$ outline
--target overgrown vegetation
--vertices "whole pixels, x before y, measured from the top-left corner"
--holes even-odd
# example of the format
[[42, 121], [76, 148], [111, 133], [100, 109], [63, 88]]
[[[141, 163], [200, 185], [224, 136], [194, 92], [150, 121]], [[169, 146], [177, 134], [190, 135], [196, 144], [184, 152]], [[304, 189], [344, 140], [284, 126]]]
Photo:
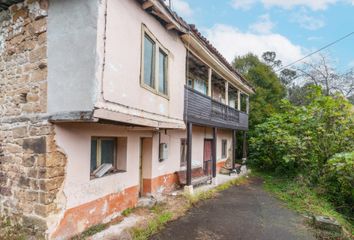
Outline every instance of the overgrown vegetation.
[[[254, 55], [250, 54], [235, 59], [234, 66], [249, 79], [256, 89], [256, 94], [251, 97], [249, 156], [249, 163], [256, 169], [266, 172], [270, 172], [283, 176], [282, 184], [272, 181], [266, 186], [295, 208], [302, 208], [313, 213], [333, 216], [352, 230], [354, 208], [354, 107], [346, 98], [353, 89], [352, 79], [352, 72], [341, 79], [332, 66], [328, 66], [327, 61], [323, 61], [319, 64], [314, 63], [304, 65], [311, 68], [282, 69], [280, 61], [276, 59], [276, 53], [266, 52], [261, 59]], [[299, 86], [299, 80], [307, 84]]]
[[313, 215], [322, 215], [334, 218], [347, 230], [346, 234], [327, 233], [322, 231], [317, 232], [319, 239], [347, 239], [349, 234], [354, 234], [354, 229], [351, 222], [336, 210], [332, 203], [323, 195], [319, 194], [307, 185], [302, 176], [299, 176], [294, 179], [291, 179], [283, 175], [283, 176], [278, 175], [273, 172], [266, 172], [257, 172], [252, 174], [260, 176], [264, 179], [264, 186], [266, 190], [272, 193], [281, 200], [285, 202], [289, 208], [294, 210], [309, 217], [310, 220]]
[[354, 120], [352, 112], [352, 106], [343, 98], [339, 96], [324, 96], [319, 89], [315, 87], [308, 97], [312, 100], [307, 106], [294, 106], [283, 100], [282, 111], [271, 116], [263, 123], [256, 126], [254, 135], [250, 140], [250, 162], [260, 169], [271, 171], [289, 176], [296, 176], [300, 175], [305, 176], [304, 180], [311, 187], [316, 188], [328, 197], [329, 200], [337, 207], [338, 211], [345, 213], [349, 218], [353, 218], [353, 200], [354, 162], [353, 153], [346, 153], [354, 150]]

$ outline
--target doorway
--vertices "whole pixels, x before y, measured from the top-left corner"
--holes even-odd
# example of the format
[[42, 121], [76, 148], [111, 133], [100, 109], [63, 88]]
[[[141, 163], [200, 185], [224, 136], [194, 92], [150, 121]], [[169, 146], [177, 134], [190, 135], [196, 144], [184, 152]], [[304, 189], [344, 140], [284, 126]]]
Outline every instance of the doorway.
[[152, 142], [153, 142], [151, 137], [147, 137], [145, 138], [141, 138], [140, 141], [140, 151], [139, 172], [139, 197], [145, 196], [150, 190], [149, 188], [151, 187], [149, 183], [149, 181], [151, 178], [152, 172], [151, 174], [152, 166]]
[[211, 175], [212, 171], [211, 166], [212, 168], [212, 145], [213, 139], [204, 139], [204, 149], [203, 166], [204, 174], [208, 176], [209, 175]]

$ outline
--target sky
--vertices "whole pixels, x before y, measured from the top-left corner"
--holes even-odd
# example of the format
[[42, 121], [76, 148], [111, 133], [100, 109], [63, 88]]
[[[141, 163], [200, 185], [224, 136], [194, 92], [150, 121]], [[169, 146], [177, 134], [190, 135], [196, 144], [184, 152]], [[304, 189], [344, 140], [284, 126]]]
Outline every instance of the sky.
[[[172, 8], [190, 24], [195, 24], [205, 37], [231, 62], [235, 57], [251, 52], [261, 56], [264, 51], [275, 51], [284, 65], [291, 63], [324, 46], [354, 31], [354, 0], [172, 0]], [[329, 56], [333, 64], [339, 72], [345, 72], [354, 66], [354, 34], [322, 52]], [[305, 60], [311, 62], [311, 57]]]

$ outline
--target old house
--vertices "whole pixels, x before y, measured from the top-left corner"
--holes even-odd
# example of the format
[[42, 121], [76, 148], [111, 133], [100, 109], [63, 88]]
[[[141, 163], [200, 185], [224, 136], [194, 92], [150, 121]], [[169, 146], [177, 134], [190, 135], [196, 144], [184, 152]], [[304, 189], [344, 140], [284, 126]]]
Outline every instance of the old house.
[[193, 25], [188, 25], [159, 0], [0, 0], [0, 207], [1, 215], [44, 234], [49, 239], [65, 239], [103, 221], [107, 221], [125, 209], [136, 205], [139, 197], [167, 193], [180, 185], [189, 188], [195, 184], [213, 179], [227, 159], [235, 160], [235, 132], [243, 132], [245, 137], [248, 129], [248, 97], [254, 90], [241, 75], [237, 73], [211, 44], [198, 31]]

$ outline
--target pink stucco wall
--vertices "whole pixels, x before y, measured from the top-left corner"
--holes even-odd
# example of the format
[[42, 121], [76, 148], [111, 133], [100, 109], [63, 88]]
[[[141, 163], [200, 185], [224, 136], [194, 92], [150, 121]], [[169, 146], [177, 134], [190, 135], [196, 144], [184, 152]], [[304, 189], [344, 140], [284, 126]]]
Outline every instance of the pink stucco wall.
[[[56, 139], [58, 144], [67, 155], [68, 159], [65, 182], [63, 192], [66, 197], [65, 204], [66, 208], [71, 208], [107, 195], [112, 193], [119, 192], [126, 188], [139, 185], [140, 139], [146, 137], [152, 137], [151, 164], [145, 164], [144, 174], [144, 178], [153, 178], [163, 175], [173, 173], [180, 170], [180, 146], [181, 138], [185, 138], [186, 134], [183, 130], [172, 130], [160, 131], [161, 135], [161, 142], [168, 144], [168, 159], [161, 162], [158, 159], [159, 142], [158, 137], [158, 132], [154, 131], [137, 131], [121, 126], [94, 124], [64, 124], [60, 125], [56, 125]], [[100, 136], [127, 137], [127, 172], [115, 174], [96, 179], [90, 180], [90, 141], [92, 136]], [[201, 165], [203, 160], [203, 154], [204, 138], [211, 138], [211, 129], [202, 127], [194, 127], [193, 134], [193, 143], [192, 159], [194, 165]], [[217, 157], [217, 161], [223, 161], [227, 159], [221, 159], [221, 139], [228, 139], [228, 148], [231, 148], [231, 130], [218, 130]]]
[[[169, 118], [183, 120], [183, 114], [185, 74], [186, 50], [182, 42], [176, 33], [172, 31], [168, 31], [154, 18], [149, 14], [142, 10], [141, 5], [137, 1], [127, 0], [107, 0], [106, 50], [105, 59], [105, 65], [103, 83], [103, 97], [104, 103], [101, 107], [109, 103], [117, 103], [135, 109], [144, 110], [139, 113], [142, 116], [147, 113], [151, 113]], [[142, 28], [143, 24], [147, 27], [152, 34], [157, 38], [162, 46], [168, 50], [169, 54], [168, 68], [169, 90], [169, 99], [160, 96], [140, 86], [141, 53], [142, 37]], [[99, 22], [103, 25], [103, 20]], [[115, 107], [110, 104], [110, 108]]]

